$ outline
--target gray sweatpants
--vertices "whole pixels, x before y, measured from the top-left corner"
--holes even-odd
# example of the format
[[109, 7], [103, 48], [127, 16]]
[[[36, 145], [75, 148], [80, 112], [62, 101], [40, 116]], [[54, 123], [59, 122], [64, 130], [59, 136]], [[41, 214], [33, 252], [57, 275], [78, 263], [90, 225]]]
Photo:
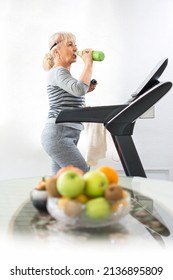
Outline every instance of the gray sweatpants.
[[72, 165], [81, 169], [86, 173], [89, 169], [86, 162], [77, 147], [77, 145], [80, 135], [80, 130], [70, 127], [54, 123], [46, 123], [41, 136], [41, 142], [43, 147], [46, 152], [50, 157], [52, 161], [52, 175], [55, 175], [60, 168], [71, 164]]

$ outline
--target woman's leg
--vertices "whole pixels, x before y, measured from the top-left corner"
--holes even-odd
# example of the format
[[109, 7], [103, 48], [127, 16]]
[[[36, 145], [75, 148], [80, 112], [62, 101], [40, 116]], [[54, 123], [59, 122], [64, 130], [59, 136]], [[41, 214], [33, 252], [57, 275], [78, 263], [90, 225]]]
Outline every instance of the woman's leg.
[[89, 168], [86, 163], [78, 148], [77, 149], [77, 145], [80, 135], [80, 131], [69, 127], [53, 124], [47, 123], [49, 124], [46, 124], [45, 128], [42, 134], [42, 144], [45, 150], [51, 158], [52, 160], [52, 170], [53, 174], [57, 174], [56, 173], [60, 168], [71, 164], [72, 165], [81, 169], [85, 172], [86, 172], [90, 169]]
[[57, 162], [52, 159], [51, 169], [52, 171], [52, 175], [55, 175], [57, 172], [61, 167], [61, 165], [60, 167], [58, 163], [57, 165]]

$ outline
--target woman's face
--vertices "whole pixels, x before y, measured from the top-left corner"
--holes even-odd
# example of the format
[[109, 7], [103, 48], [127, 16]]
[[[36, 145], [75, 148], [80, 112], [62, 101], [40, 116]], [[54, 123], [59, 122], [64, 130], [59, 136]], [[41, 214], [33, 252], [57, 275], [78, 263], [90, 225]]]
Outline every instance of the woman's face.
[[72, 63], [76, 62], [77, 57], [76, 53], [77, 49], [76, 42], [75, 42], [71, 40], [67, 40], [69, 41], [64, 41], [60, 47], [58, 51], [59, 58], [62, 63], [64, 63], [64, 65], [68, 65], [67, 66], [72, 64]]

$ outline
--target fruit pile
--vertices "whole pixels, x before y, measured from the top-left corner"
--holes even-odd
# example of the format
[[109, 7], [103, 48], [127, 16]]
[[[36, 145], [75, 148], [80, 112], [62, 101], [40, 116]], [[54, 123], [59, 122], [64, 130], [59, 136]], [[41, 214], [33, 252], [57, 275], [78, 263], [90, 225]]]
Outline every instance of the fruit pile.
[[52, 176], [46, 179], [44, 178], [38, 183], [37, 190], [45, 190], [49, 197], [57, 198], [57, 207], [60, 208], [65, 215], [71, 218], [79, 217], [84, 214], [88, 218], [93, 221], [100, 220], [104, 220], [114, 213], [127, 204], [126, 198], [127, 194], [122, 187], [118, 185], [119, 177], [117, 171], [113, 168], [109, 166], [102, 166], [96, 169], [97, 170], [90, 171], [84, 174], [82, 170], [71, 165], [65, 167], [60, 169], [55, 176]]

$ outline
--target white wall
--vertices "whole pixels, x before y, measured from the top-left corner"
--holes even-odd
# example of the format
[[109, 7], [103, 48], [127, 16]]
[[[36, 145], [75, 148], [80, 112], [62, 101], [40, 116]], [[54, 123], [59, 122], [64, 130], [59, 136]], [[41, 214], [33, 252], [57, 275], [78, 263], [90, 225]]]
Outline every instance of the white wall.
[[[48, 50], [47, 44], [50, 36], [57, 31], [70, 31], [76, 34], [79, 49], [87, 47], [104, 51], [106, 56], [105, 62], [95, 62], [93, 77], [97, 79], [99, 84], [96, 91], [87, 97], [87, 105], [99, 105], [120, 104], [127, 100], [132, 92], [136, 89], [158, 62], [165, 57], [169, 57], [169, 64], [161, 79], [173, 81], [173, 37], [172, 33], [173, 25], [173, 1], [169, 0], [80, 0], [29, 0], [0, 0], [0, 25], [1, 39], [0, 50], [1, 54], [0, 75], [1, 79], [0, 126], [0, 179], [50, 174], [50, 161], [40, 145], [40, 136], [47, 114], [48, 106], [46, 92], [46, 74], [42, 68], [42, 58]], [[152, 120], [139, 120], [135, 126], [134, 139], [145, 169], [155, 176], [165, 176], [173, 181], [173, 153], [172, 142], [173, 132], [172, 89], [155, 107], [156, 118]], [[122, 169], [121, 165], [110, 138], [108, 134], [108, 141], [109, 145], [107, 158], [98, 164], [107, 163], [114, 166], [118, 169]], [[78, 77], [82, 68], [82, 62], [79, 58], [72, 70], [74, 75]], [[82, 136], [79, 147], [83, 153], [86, 147], [84, 133]]]

